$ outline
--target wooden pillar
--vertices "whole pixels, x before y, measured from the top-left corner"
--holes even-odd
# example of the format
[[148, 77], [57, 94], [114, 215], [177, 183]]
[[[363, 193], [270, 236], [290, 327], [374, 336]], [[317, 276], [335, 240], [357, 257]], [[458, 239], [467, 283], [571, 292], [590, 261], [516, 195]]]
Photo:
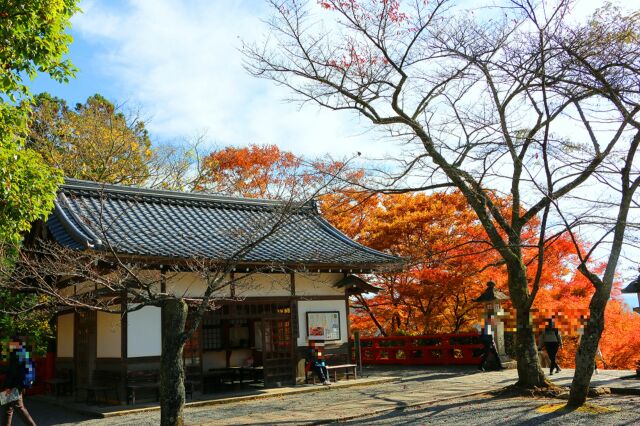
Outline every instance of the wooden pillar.
[[350, 364], [352, 361], [351, 339], [349, 313], [349, 298], [348, 289], [345, 288], [345, 308], [346, 308], [345, 312], [346, 330], [345, 330], [347, 338], [347, 342], [346, 346], [347, 350], [347, 359]]
[[128, 372], [128, 361], [127, 363], [128, 354], [127, 345], [128, 327], [127, 323], [128, 319], [127, 311], [128, 307], [127, 290], [123, 289], [121, 296], [120, 304], [121, 316], [121, 369], [120, 367], [121, 375], [121, 390], [119, 394], [124, 400], [125, 403], [127, 399], [126, 379]]
[[291, 272], [290, 275], [290, 292], [291, 296], [295, 296], [296, 295], [295, 278], [295, 272]]

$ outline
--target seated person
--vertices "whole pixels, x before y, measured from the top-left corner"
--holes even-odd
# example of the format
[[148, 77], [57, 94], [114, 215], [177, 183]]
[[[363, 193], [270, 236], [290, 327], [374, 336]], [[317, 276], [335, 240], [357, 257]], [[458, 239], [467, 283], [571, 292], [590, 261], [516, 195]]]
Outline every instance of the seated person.
[[310, 366], [313, 371], [318, 377], [323, 385], [330, 385], [329, 377], [328, 372], [325, 361], [320, 350], [313, 345], [313, 342], [310, 342], [306, 359], [306, 361], [310, 363]]

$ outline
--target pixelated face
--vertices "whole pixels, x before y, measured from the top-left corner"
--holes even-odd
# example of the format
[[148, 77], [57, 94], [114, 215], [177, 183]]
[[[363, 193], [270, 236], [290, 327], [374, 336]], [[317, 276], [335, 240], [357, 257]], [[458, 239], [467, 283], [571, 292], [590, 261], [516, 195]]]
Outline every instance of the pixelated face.
[[7, 361], [10, 354], [18, 350], [22, 349], [26, 349], [26, 342], [14, 339], [6, 339], [1, 341], [0, 342], [0, 352], [2, 356], [1, 359], [3, 361]]
[[9, 351], [11, 351], [22, 348], [24, 344], [23, 343], [23, 342], [16, 340], [9, 340], [8, 343], [7, 348], [8, 346]]

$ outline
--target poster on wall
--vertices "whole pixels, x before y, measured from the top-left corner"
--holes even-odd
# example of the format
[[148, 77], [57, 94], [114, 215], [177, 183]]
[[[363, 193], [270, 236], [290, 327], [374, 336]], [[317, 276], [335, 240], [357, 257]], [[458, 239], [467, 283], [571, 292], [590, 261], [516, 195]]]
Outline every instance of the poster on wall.
[[309, 340], [321, 340], [325, 341], [340, 340], [340, 316], [338, 311], [333, 311], [331, 312], [307, 312], [307, 335]]

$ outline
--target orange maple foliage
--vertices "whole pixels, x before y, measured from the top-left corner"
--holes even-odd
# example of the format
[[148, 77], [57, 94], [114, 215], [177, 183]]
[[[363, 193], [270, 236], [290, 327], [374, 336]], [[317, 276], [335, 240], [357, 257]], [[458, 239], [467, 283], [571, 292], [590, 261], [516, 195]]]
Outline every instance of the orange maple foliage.
[[[545, 319], [553, 316], [559, 329], [563, 336], [563, 346], [559, 352], [558, 357], [560, 365], [571, 368], [575, 367], [575, 355], [584, 324], [589, 314], [589, 303], [594, 290], [590, 282], [581, 274], [573, 270], [569, 278], [555, 280], [552, 286], [547, 286], [541, 290], [534, 305], [539, 309], [534, 318], [540, 329], [544, 328]], [[640, 315], [633, 312], [620, 296], [620, 283], [616, 283], [605, 312], [605, 326], [600, 343], [603, 360], [596, 360], [600, 368], [623, 369], [635, 369], [635, 362], [640, 359]], [[604, 269], [605, 265], [600, 265], [600, 272]]]
[[252, 146], [240, 148], [230, 146], [210, 153], [202, 160], [201, 175], [196, 186], [196, 190], [204, 190], [238, 196], [257, 198], [277, 198], [286, 189], [297, 183], [298, 177], [297, 171], [300, 166], [300, 159], [290, 152], [282, 152], [276, 145]]
[[368, 334], [419, 334], [467, 330], [480, 319], [481, 311], [471, 300], [483, 291], [486, 281], [505, 274], [499, 267], [499, 257], [488, 242], [481, 226], [460, 193], [377, 195], [342, 193], [324, 197], [322, 205], [323, 213], [333, 224], [353, 238], [370, 247], [394, 253], [408, 259], [408, 270], [401, 273], [375, 275], [372, 281], [383, 290], [373, 297], [358, 297], [352, 327]]
[[[471, 301], [484, 290], [486, 281], [493, 280], [498, 283], [498, 288], [508, 294], [505, 271], [498, 255], [487, 242], [484, 231], [459, 193], [384, 195], [366, 195], [358, 192], [335, 194], [325, 198], [323, 211], [330, 221], [344, 232], [366, 245], [406, 257], [410, 261], [408, 270], [402, 273], [376, 275], [371, 281], [382, 289], [373, 297], [357, 297], [351, 317], [352, 330], [359, 330], [365, 335], [419, 334], [445, 332], [469, 331], [472, 324], [481, 322], [482, 310]], [[573, 242], [565, 235], [560, 235], [546, 247], [540, 287], [534, 305], [534, 321], [541, 331], [547, 318], [555, 318], [566, 342], [559, 354], [560, 365], [573, 368], [580, 329], [588, 315], [588, 306], [593, 290], [592, 284], [574, 268], [577, 263]], [[640, 317], [619, 299], [619, 287], [606, 312], [606, 327], [601, 342], [601, 348], [607, 368], [632, 368], [640, 351]], [[529, 277], [533, 280], [537, 266], [537, 248], [524, 248]], [[536, 223], [527, 232], [525, 242], [534, 245], [537, 237]], [[508, 200], [501, 200], [503, 209], [508, 207]]]
[[[375, 296], [352, 299], [351, 329], [370, 335], [387, 334], [415, 334], [464, 331], [470, 331], [473, 324], [481, 322], [483, 311], [471, 301], [483, 292], [487, 281], [494, 280], [499, 289], [508, 294], [505, 271], [499, 256], [488, 242], [484, 230], [462, 195], [456, 192], [450, 193], [384, 195], [364, 192], [355, 188], [341, 188], [321, 198], [321, 208], [324, 215], [333, 225], [352, 238], [369, 247], [403, 256], [407, 259], [407, 271], [381, 274], [365, 277], [382, 290]], [[291, 153], [282, 151], [274, 146], [251, 146], [247, 148], [229, 147], [213, 152], [204, 159], [204, 175], [199, 187], [219, 192], [250, 197], [276, 198], [297, 185], [303, 185], [313, 178], [309, 170], [300, 171], [301, 160]], [[572, 368], [579, 334], [579, 328], [586, 317], [593, 287], [575, 268], [576, 262], [573, 243], [567, 236], [560, 236], [547, 246], [539, 291], [534, 304], [534, 320], [541, 330], [547, 318], [554, 316], [566, 342], [559, 354], [560, 365]], [[640, 351], [640, 315], [635, 314], [619, 298], [619, 287], [606, 311], [605, 331], [600, 342], [607, 368], [633, 368]], [[524, 249], [529, 278], [535, 277], [537, 262], [537, 224], [533, 223], [526, 231], [524, 241], [530, 247]], [[311, 166], [317, 171], [331, 173], [342, 168], [343, 163], [319, 164]], [[495, 196], [495, 201], [505, 212], [509, 212], [509, 200]], [[349, 175], [355, 181], [364, 177], [360, 170]]]

